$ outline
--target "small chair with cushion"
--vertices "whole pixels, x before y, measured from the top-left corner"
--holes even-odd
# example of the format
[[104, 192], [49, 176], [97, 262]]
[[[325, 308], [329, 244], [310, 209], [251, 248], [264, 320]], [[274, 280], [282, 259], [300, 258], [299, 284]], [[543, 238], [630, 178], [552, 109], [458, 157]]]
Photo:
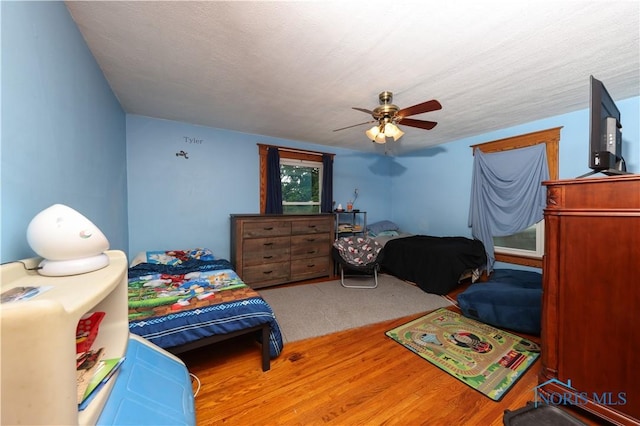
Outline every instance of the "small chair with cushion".
[[[340, 238], [333, 243], [333, 256], [339, 266], [342, 286], [348, 288], [375, 288], [379, 285], [377, 275], [380, 265], [382, 246], [374, 240], [366, 237], [355, 236]], [[345, 269], [353, 277], [364, 277], [373, 275], [374, 281], [372, 285], [349, 285], [345, 284]]]

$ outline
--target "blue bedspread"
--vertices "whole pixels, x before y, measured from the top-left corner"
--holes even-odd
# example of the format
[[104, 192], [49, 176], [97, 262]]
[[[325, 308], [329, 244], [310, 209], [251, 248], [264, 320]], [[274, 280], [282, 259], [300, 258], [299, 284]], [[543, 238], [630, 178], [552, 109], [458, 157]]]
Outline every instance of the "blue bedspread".
[[279, 326], [271, 308], [259, 294], [244, 283], [232, 269], [230, 262], [221, 259], [208, 261], [193, 260], [172, 266], [161, 264], [141, 263], [129, 269], [129, 328], [132, 333], [142, 336], [158, 346], [166, 349], [181, 345], [214, 335], [221, 335], [261, 325], [266, 323], [271, 326], [269, 342], [271, 358], [277, 357], [283, 349], [283, 342]]

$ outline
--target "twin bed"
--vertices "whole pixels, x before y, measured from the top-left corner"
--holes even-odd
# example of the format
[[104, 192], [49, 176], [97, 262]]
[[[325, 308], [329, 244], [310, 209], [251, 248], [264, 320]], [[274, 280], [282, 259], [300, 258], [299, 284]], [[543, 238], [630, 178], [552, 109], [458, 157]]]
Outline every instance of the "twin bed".
[[486, 259], [484, 245], [478, 240], [461, 237], [440, 237], [421, 235], [415, 235], [402, 232], [396, 224], [390, 221], [385, 220], [369, 225], [367, 231], [369, 236], [383, 246], [383, 253], [380, 264], [381, 270], [402, 279], [414, 283], [426, 292], [441, 295], [445, 295], [458, 286], [461, 280], [469, 278], [473, 281], [477, 280], [485, 267]]
[[247, 333], [255, 333], [262, 346], [261, 357], [263, 371], [270, 369], [270, 359], [278, 356], [283, 348], [283, 341], [276, 318], [270, 307], [258, 293], [245, 284], [233, 269], [231, 263], [224, 259], [216, 259], [209, 249], [142, 252], [130, 263], [128, 283], [129, 325], [130, 331], [175, 354]]

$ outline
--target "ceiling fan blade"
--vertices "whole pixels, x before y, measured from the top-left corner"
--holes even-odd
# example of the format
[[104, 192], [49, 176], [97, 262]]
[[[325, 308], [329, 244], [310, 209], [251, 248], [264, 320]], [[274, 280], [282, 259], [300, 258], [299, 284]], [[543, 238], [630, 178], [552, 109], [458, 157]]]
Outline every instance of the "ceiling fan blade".
[[352, 107], [352, 109], [360, 111], [368, 114], [373, 115], [373, 111], [369, 110], [364, 108]]
[[432, 100], [425, 102], [406, 108], [400, 110], [396, 115], [398, 117], [405, 117], [419, 114], [428, 112], [442, 109], [442, 105], [436, 100]]
[[372, 120], [365, 122], [349, 126], [333, 130], [335, 133], [335, 131], [339, 131], [359, 126], [376, 122], [375, 120]]
[[398, 124], [414, 127], [429, 130], [433, 129], [437, 124], [437, 122], [430, 121], [426, 121], [414, 119], [404, 118], [399, 121]]

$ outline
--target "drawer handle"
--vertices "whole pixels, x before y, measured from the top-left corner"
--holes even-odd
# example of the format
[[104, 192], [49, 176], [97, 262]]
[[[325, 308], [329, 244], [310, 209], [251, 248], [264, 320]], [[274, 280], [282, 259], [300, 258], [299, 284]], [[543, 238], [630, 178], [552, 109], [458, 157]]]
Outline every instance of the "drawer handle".
[[274, 271], [271, 270], [269, 271], [263, 271], [263, 274], [267, 274], [267, 275], [272, 273]]
[[313, 242], [317, 239], [313, 238], [307, 238], [306, 241], [309, 242]]
[[311, 224], [307, 226], [310, 228], [314, 228], [318, 225], [313, 225]]
[[270, 242], [262, 244], [265, 246], [269, 246], [273, 245], [273, 242]]
[[268, 231], [273, 230], [273, 227], [265, 227], [262, 229]]
[[310, 268], [315, 267], [315, 264], [307, 264], [307, 267]]
[[274, 256], [263, 256], [263, 259], [270, 259]]
[[316, 253], [316, 250], [311, 250], [307, 251], [307, 254], [312, 254]]

